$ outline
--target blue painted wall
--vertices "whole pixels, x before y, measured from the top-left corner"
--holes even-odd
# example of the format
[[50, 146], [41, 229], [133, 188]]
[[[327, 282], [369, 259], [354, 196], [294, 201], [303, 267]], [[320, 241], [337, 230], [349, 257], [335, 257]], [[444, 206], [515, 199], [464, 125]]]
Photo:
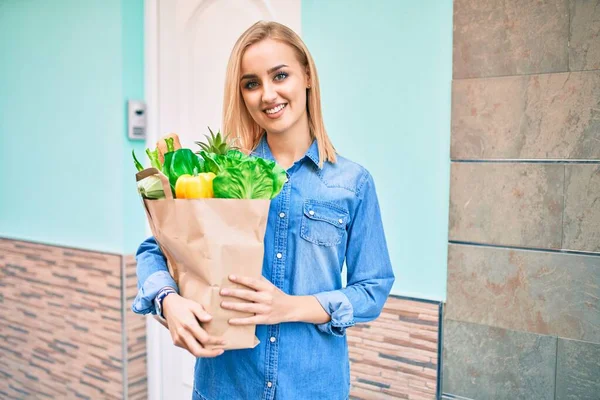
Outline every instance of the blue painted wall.
[[334, 144], [341, 154], [365, 166], [374, 176], [382, 210], [388, 243], [397, 278], [392, 294], [444, 301], [446, 296], [448, 211], [450, 160], [450, 113], [452, 57], [452, 0], [423, 0], [419, 1], [397, 0], [302, 0], [302, 35], [315, 59], [321, 82], [325, 123]]
[[135, 190], [132, 165], [128, 155], [132, 147], [143, 149], [143, 143], [131, 143], [126, 138], [126, 99], [143, 97], [143, 0], [100, 0], [92, 1], [64, 0], [60, 2], [12, 0], [0, 3], [0, 51], [3, 61], [0, 65], [0, 170], [2, 174], [2, 188], [0, 194], [0, 236], [116, 253], [131, 253], [144, 234], [144, 217]]
[[[0, 193], [0, 236], [116, 253], [132, 253], [145, 235], [145, 218], [135, 190], [130, 152], [133, 147], [141, 155], [145, 144], [126, 139], [126, 99], [143, 97], [143, 0], [111, 0], [46, 2], [41, 0], [19, 1], [0, 2], [0, 53], [6, 62], [0, 63], [0, 167], [2, 182]], [[445, 299], [449, 168], [452, 0], [419, 1], [383, 0], [372, 2], [361, 0], [302, 0], [303, 35], [316, 60], [322, 82], [325, 121], [333, 141], [342, 154], [366, 166], [376, 179], [389, 245], [398, 278], [392, 293], [431, 299]]]
[[136, 171], [130, 151], [134, 148], [139, 157], [142, 156], [145, 149], [145, 141], [132, 141], [127, 138], [127, 100], [131, 99], [138, 100], [144, 100], [144, 41], [144, 0], [121, 0], [121, 13], [122, 41], [121, 45], [122, 63], [122, 71], [121, 75], [122, 93], [121, 109], [123, 114], [121, 122], [122, 126], [121, 135], [123, 164], [120, 173], [122, 181], [122, 200], [123, 215], [121, 220], [122, 242], [122, 252], [126, 254], [134, 253], [141, 242], [147, 237], [146, 224], [146, 216], [139, 196], [136, 190], [135, 175]]

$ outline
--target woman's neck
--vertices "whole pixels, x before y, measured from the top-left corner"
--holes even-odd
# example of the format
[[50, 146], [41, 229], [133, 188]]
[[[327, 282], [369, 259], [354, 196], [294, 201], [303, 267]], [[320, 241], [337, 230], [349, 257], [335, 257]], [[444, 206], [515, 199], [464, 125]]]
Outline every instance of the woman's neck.
[[267, 142], [272, 153], [277, 163], [287, 170], [290, 167], [298, 160], [304, 156], [312, 144], [312, 140], [308, 126], [308, 121], [306, 117], [304, 122], [301, 120], [287, 131], [280, 133], [271, 134], [267, 133]]

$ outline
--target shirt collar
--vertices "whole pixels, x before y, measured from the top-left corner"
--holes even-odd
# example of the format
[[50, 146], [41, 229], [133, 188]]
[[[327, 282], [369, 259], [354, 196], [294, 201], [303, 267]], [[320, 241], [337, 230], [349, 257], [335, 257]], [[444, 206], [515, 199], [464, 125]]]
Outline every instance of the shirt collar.
[[[253, 153], [256, 156], [266, 159], [270, 160], [275, 161], [274, 157], [267, 142], [266, 138], [266, 134], [263, 134], [260, 140], [259, 144]], [[318, 143], [316, 139], [314, 139], [311, 145], [302, 159], [308, 157], [319, 169], [319, 160]]]
[[320, 169], [319, 162], [319, 154], [318, 143], [316, 139], [313, 139], [313, 141], [306, 154], [306, 156], [314, 162], [315, 166]]

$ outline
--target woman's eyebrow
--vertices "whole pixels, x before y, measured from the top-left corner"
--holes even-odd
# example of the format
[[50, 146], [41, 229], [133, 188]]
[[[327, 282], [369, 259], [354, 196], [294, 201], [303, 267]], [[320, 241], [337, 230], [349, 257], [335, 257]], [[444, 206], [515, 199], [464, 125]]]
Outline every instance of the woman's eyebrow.
[[270, 74], [280, 69], [280, 68], [287, 67], [287, 65], [283, 64], [276, 66], [268, 70], [267, 73]]
[[[273, 72], [285, 67], [289, 66], [285, 64], [280, 64], [282, 65], [279, 65], [269, 69], [267, 72], [269, 74], [273, 73]], [[258, 78], [257, 75], [253, 74], [246, 74], [242, 76], [240, 80]]]

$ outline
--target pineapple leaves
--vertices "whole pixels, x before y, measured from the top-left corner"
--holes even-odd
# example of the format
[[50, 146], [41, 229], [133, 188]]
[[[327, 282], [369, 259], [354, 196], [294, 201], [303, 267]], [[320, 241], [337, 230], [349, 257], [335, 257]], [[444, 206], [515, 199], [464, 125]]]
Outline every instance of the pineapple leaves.
[[213, 131], [208, 127], [210, 135], [204, 135], [207, 139], [207, 143], [201, 142], [194, 142], [204, 151], [208, 153], [213, 153], [219, 155], [226, 155], [230, 150], [237, 149], [230, 144], [229, 135], [222, 136], [219, 130], [215, 136]]

